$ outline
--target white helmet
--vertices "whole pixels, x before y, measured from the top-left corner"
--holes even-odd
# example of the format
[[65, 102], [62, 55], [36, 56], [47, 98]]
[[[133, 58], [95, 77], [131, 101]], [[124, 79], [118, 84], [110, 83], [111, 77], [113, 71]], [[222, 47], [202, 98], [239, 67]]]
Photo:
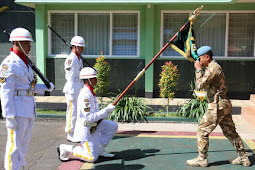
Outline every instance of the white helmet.
[[17, 28], [13, 30], [10, 35], [9, 41], [13, 42], [14, 41], [28, 41], [33, 42], [32, 36], [30, 32], [26, 29], [22, 28]]
[[71, 39], [71, 43], [69, 44], [76, 46], [80, 46], [85, 47], [86, 45], [85, 44], [85, 40], [80, 36], [75, 36]]
[[97, 77], [97, 73], [93, 68], [89, 67], [84, 67], [86, 68], [83, 68], [80, 72], [79, 78], [82, 79], [88, 79], [92, 78]]

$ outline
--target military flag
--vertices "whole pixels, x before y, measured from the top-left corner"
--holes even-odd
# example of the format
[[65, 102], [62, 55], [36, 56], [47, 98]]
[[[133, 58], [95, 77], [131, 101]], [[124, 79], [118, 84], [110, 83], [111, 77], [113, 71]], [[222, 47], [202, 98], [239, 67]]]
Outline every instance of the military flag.
[[190, 22], [186, 28], [181, 31], [179, 31], [177, 37], [175, 41], [171, 43], [171, 47], [176, 51], [182, 55], [190, 61], [192, 61], [191, 62], [199, 59], [198, 55], [197, 54], [197, 49], [195, 44], [195, 40], [193, 27], [192, 24], [194, 22]]

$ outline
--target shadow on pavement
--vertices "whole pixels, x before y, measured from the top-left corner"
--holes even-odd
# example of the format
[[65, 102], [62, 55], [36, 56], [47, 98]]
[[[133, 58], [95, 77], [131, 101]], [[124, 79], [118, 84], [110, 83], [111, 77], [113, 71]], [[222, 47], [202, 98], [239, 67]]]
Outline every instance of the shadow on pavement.
[[140, 164], [126, 165], [125, 165], [123, 160], [122, 159], [121, 164], [116, 164], [118, 163], [114, 164], [109, 164], [99, 165], [95, 165], [93, 169], [100, 170], [100, 169], [104, 170], [108, 170], [109, 168], [109, 170], [118, 169], [141, 169], [145, 168], [145, 166]]
[[121, 131], [115, 134], [118, 136], [114, 136], [114, 138], [112, 139], [125, 138], [137, 136], [141, 134], [148, 135], [153, 135], [153, 134], [158, 132], [156, 131], [141, 131], [134, 130], [130, 131]]

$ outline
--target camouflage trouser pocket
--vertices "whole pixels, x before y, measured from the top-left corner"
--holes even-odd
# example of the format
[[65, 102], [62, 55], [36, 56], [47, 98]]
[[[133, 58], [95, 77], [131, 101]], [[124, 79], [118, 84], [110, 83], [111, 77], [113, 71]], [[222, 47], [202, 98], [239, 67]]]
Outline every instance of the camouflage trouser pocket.
[[208, 109], [206, 113], [205, 113], [203, 117], [199, 123], [199, 128], [201, 128], [207, 131], [208, 132], [212, 130], [210, 130], [211, 128], [214, 129], [217, 125], [217, 109], [213, 108], [209, 109]]

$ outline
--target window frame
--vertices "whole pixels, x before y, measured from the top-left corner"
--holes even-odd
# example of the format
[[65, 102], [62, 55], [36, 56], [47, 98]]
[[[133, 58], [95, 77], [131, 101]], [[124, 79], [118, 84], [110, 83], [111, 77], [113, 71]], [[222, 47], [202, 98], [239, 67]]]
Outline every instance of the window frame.
[[[216, 11], [212, 10], [214, 11], [202, 11], [199, 13], [222, 13], [226, 14], [226, 28], [225, 33], [226, 31], [225, 40], [225, 49], [224, 56], [216, 56], [213, 58], [218, 59], [224, 59], [222, 60], [229, 59], [236, 59], [240, 60], [245, 59], [255, 59], [255, 33], [254, 36], [254, 45], [253, 56], [249, 57], [229, 57], [228, 54], [228, 47], [229, 29], [229, 14], [234, 13], [254, 13], [255, 15], [255, 10], [250, 10], [246, 11], [242, 10], [238, 11], [228, 10], [222, 10]], [[161, 14], [160, 33], [160, 48], [161, 48], [166, 44], [163, 44], [163, 24], [164, 19], [163, 17], [165, 13], [178, 13], [183, 14], [183, 13], [191, 15], [193, 11], [187, 10], [161, 10]], [[163, 52], [160, 56], [160, 58], [170, 58], [181, 59], [185, 59], [184, 57], [180, 56], [163, 56]], [[177, 29], [176, 32], [178, 31]], [[184, 22], [183, 24], [185, 24]], [[170, 46], [169, 48], [171, 48]]]
[[[119, 58], [123, 59], [130, 58], [139, 58], [140, 56], [140, 11], [138, 10], [118, 11], [117, 10], [111, 11], [105, 10], [107, 11], [85, 10], [79, 10], [75, 11], [71, 10], [49, 10], [48, 13], [48, 25], [51, 26], [51, 14], [54, 13], [69, 13], [74, 14], [74, 31], [75, 35], [74, 36], [78, 35], [78, 14], [87, 13], [98, 13], [109, 14], [110, 16], [110, 30], [109, 35], [110, 33], [109, 44], [109, 55], [104, 55], [104, 57], [109, 58]], [[113, 14], [115, 14], [116, 13], [123, 13], [125, 14], [129, 13], [133, 13], [137, 14], [137, 54], [135, 55], [112, 55], [112, 47], [113, 41], [112, 43], [113, 29]], [[69, 55], [67, 54], [52, 54], [51, 49], [52, 44], [51, 35], [54, 34], [52, 31], [48, 30], [48, 56], [52, 58], [65, 58]], [[97, 58], [100, 54], [98, 55], [82, 55], [83, 57], [90, 58]], [[70, 43], [68, 42], [67, 42], [68, 44]]]

